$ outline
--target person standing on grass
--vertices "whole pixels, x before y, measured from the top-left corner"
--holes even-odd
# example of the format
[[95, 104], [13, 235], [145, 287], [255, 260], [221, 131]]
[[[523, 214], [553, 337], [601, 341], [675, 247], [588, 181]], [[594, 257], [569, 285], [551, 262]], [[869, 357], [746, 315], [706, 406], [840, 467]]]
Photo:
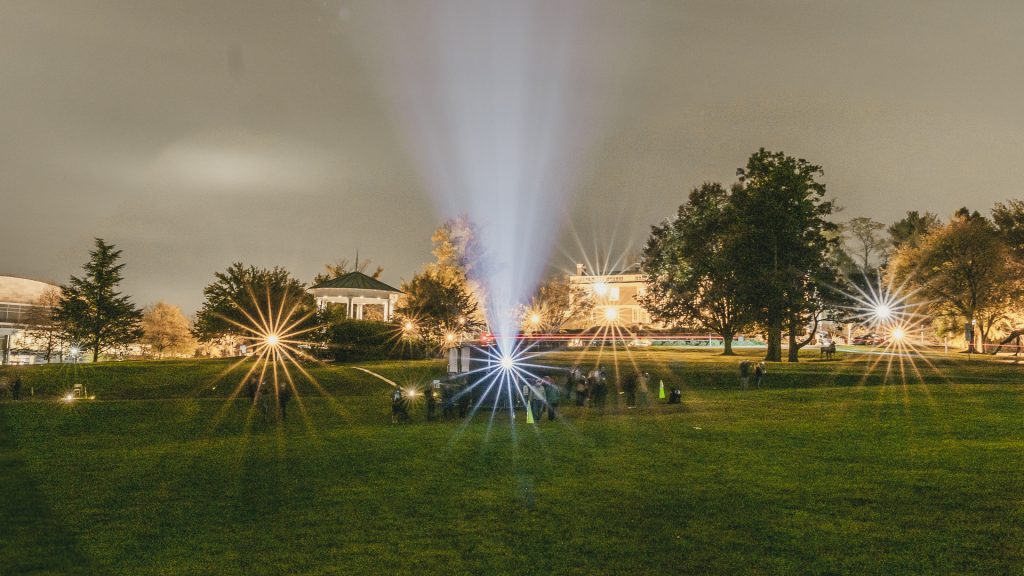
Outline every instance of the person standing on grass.
[[286, 407], [292, 396], [292, 389], [287, 385], [282, 385], [278, 391], [278, 400], [281, 419], [282, 421], [286, 420]]
[[437, 398], [435, 389], [432, 384], [427, 390], [425, 396], [425, 400], [427, 416], [427, 421], [434, 421], [436, 418]]
[[757, 364], [754, 371], [754, 382], [756, 388], [760, 388], [764, 374], [766, 373], [765, 363], [762, 361]]
[[603, 366], [600, 366], [595, 372], [595, 381], [592, 386], [593, 401], [592, 405], [602, 410], [604, 409], [608, 393], [608, 386], [606, 373]]
[[589, 394], [589, 390], [586, 378], [580, 377], [576, 382], [575, 386], [576, 404], [579, 407], [584, 407]]
[[20, 395], [22, 387], [22, 380], [20, 375], [15, 377], [15, 378], [11, 388], [11, 394], [14, 401], [20, 400]]
[[404, 399], [400, 388], [396, 387], [391, 396], [392, 408], [392, 424], [397, 423], [401, 420], [404, 420], [403, 415], [404, 409]]
[[544, 377], [538, 377], [532, 384], [526, 383], [527, 395], [527, 409], [530, 410], [535, 422], [540, 419], [543, 413], [544, 392], [543, 390], [545, 382]]
[[634, 371], [626, 376], [623, 382], [622, 386], [626, 396], [626, 403], [628, 408], [634, 408], [636, 405], [636, 401], [639, 375], [638, 371]]
[[561, 390], [552, 376], [548, 375], [545, 379], [545, 397], [547, 405], [548, 415], [549, 422], [557, 419], [557, 408], [559, 404], [561, 395]]
[[246, 392], [251, 404], [255, 404], [258, 391], [258, 381], [256, 376], [252, 375], [248, 380], [246, 386]]
[[637, 390], [639, 393], [639, 401], [642, 406], [649, 406], [649, 381], [650, 377], [648, 373], [642, 371], [638, 373], [637, 380]]

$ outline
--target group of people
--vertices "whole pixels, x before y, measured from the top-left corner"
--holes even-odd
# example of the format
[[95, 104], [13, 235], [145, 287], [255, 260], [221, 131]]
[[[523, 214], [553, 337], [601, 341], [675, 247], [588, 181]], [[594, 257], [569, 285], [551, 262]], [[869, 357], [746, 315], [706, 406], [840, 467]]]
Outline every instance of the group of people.
[[256, 407], [265, 420], [269, 420], [272, 416], [281, 420], [286, 420], [287, 406], [293, 394], [289, 384], [279, 384], [276, 388], [276, 392], [256, 375], [252, 375], [246, 382], [246, 392], [251, 404]]

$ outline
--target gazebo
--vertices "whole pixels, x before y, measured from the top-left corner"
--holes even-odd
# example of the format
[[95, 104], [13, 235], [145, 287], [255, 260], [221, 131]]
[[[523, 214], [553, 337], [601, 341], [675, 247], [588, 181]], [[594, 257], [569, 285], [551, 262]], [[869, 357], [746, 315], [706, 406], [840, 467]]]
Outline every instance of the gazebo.
[[401, 291], [361, 272], [354, 271], [320, 283], [310, 288], [309, 292], [314, 296], [319, 309], [324, 309], [330, 306], [341, 305], [345, 306], [347, 318], [364, 320], [364, 307], [369, 306], [382, 306], [383, 321], [389, 321], [393, 314], [394, 308]]

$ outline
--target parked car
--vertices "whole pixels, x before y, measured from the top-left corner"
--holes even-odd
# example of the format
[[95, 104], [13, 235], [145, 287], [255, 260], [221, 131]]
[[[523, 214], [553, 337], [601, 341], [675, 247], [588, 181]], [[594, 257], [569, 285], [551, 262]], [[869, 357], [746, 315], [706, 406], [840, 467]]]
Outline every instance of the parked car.
[[876, 346], [885, 343], [885, 338], [879, 335], [872, 333], [856, 336], [852, 338], [852, 344], [855, 345]]

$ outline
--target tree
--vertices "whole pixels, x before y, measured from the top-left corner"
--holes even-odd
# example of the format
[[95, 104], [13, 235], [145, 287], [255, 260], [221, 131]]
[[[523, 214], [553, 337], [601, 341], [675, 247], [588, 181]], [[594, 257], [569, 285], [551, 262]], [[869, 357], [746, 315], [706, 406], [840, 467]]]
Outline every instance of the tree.
[[844, 242], [847, 246], [850, 253], [857, 258], [861, 270], [865, 275], [872, 270], [872, 256], [883, 255], [888, 244], [887, 240], [881, 236], [880, 232], [885, 229], [885, 225], [866, 217], [858, 217], [850, 220], [842, 226], [843, 232], [849, 233], [850, 238], [843, 237]]
[[[947, 224], [934, 230], [920, 240], [919, 245], [906, 244], [895, 254], [890, 264], [890, 272], [898, 282], [904, 282], [917, 290], [920, 297], [927, 301], [934, 316], [947, 318], [955, 326], [961, 321], [975, 324], [983, 341], [988, 341], [993, 326], [1003, 319], [1020, 293], [1019, 268], [1013, 265], [1008, 248], [993, 223], [978, 213], [960, 209]], [[976, 352], [975, 342], [967, 342], [968, 352]]]
[[444, 275], [435, 270], [428, 269], [414, 275], [412, 279], [402, 285], [403, 294], [396, 308], [397, 314], [414, 323], [418, 334], [425, 339], [436, 344], [442, 343], [447, 335], [475, 330], [483, 326], [479, 318], [478, 308], [476, 300], [459, 279]]
[[192, 333], [201, 342], [212, 342], [226, 336], [252, 338], [285, 328], [292, 334], [298, 335], [310, 332], [316, 325], [315, 300], [305, 289], [305, 285], [290, 275], [284, 268], [276, 267], [270, 269], [248, 266], [235, 262], [226, 271], [216, 273], [214, 282], [204, 288], [205, 301], [197, 314]]
[[196, 350], [196, 343], [190, 331], [189, 321], [178, 307], [159, 300], [145, 310], [142, 319], [143, 335], [140, 342], [149, 348], [150, 352], [158, 358], [163, 358], [165, 354], [178, 355], [190, 355]]
[[796, 363], [801, 342], [798, 338], [807, 321], [816, 316], [825, 287], [836, 280], [832, 255], [837, 245], [837, 225], [827, 220], [834, 210], [834, 203], [823, 199], [826, 186], [816, 180], [824, 173], [820, 167], [778, 152], [770, 152], [762, 148], [750, 157], [745, 168], [739, 169], [740, 185], [734, 188], [731, 197], [736, 219], [734, 253], [740, 269], [740, 302], [751, 309], [767, 334], [766, 361], [780, 361], [783, 326], [789, 326], [789, 360]]
[[475, 309], [473, 320], [476, 325], [483, 326], [486, 322], [485, 303], [487, 299], [483, 284], [480, 280], [483, 264], [482, 251], [479, 241], [479, 232], [474, 224], [466, 215], [444, 221], [432, 235], [432, 253], [436, 260], [425, 267], [425, 271], [431, 275], [444, 280], [446, 283], [453, 282], [460, 284], [472, 299]]
[[541, 284], [528, 306], [524, 307], [521, 315], [524, 331], [530, 332], [541, 330], [556, 332], [561, 330], [571, 321], [589, 316], [595, 305], [591, 292], [578, 286], [571, 285], [567, 278], [563, 276], [552, 278]]
[[[316, 285], [321, 283], [344, 275], [354, 271], [365, 273], [371, 263], [370, 260], [357, 261], [356, 265], [350, 265], [348, 258], [342, 258], [331, 264], [326, 264], [324, 272], [316, 275], [313, 280], [312, 285]], [[384, 270], [382, 266], [377, 266], [375, 270], [370, 276], [376, 280], [380, 277]]]
[[138, 340], [142, 333], [140, 323], [143, 312], [117, 290], [122, 279], [123, 262], [118, 264], [122, 251], [96, 237], [94, 250], [90, 251], [90, 259], [83, 267], [85, 274], [81, 278], [72, 276], [68, 284], [62, 286], [60, 300], [54, 314], [54, 318], [71, 341], [81, 344], [84, 348], [92, 351], [92, 358], [95, 363], [101, 352], [111, 348], [126, 345]]
[[638, 299], [655, 319], [672, 325], [695, 324], [722, 336], [724, 344], [723, 355], [732, 355], [732, 339], [750, 324], [751, 316], [750, 309], [740, 299], [742, 273], [735, 253], [736, 219], [730, 196], [720, 183], [706, 183], [691, 191], [687, 203], [680, 206], [675, 218], [653, 227], [642, 256], [641, 271], [648, 276], [645, 293]]
[[68, 341], [60, 325], [54, 318], [54, 313], [60, 303], [61, 291], [56, 288], [48, 288], [39, 296], [26, 321], [28, 327], [25, 331], [26, 336], [32, 341], [34, 347], [42, 351], [47, 362], [51, 361], [54, 355], [62, 349]]
[[1005, 244], [1018, 263], [1024, 263], [1024, 200], [1011, 200], [1004, 203], [997, 203], [992, 211], [992, 219]]
[[908, 211], [905, 217], [889, 226], [888, 231], [890, 238], [890, 243], [893, 249], [898, 249], [906, 245], [916, 246], [922, 238], [940, 225], [939, 217], [930, 212], [925, 212], [923, 216], [916, 211]]

